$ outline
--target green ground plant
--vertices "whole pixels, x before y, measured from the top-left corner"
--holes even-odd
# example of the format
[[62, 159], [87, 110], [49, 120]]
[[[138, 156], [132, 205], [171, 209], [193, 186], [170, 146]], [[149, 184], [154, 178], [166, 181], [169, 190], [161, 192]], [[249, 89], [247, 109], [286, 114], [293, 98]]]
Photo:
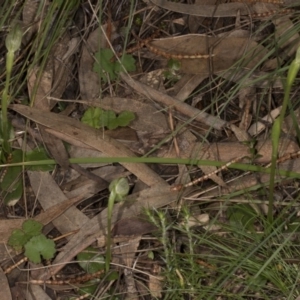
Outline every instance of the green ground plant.
[[106, 272], [108, 272], [110, 267], [111, 257], [111, 243], [112, 245], [111, 233], [112, 227], [111, 229], [112, 217], [113, 207], [115, 202], [123, 201], [126, 196], [128, 195], [129, 191], [129, 186], [128, 182], [126, 178], [120, 178], [112, 181], [109, 186], [110, 195], [109, 196], [107, 210], [107, 234], [106, 249], [107, 247], [105, 262]]
[[120, 72], [124, 72], [124, 68], [128, 72], [132, 72], [136, 70], [135, 61], [132, 55], [126, 54], [122, 55], [121, 59], [115, 59], [115, 55], [111, 49], [100, 49], [95, 55], [96, 60], [94, 64], [93, 71], [99, 74], [103, 81], [104, 82], [112, 81], [117, 79]]
[[14, 248], [18, 251], [25, 250], [24, 255], [32, 262], [37, 264], [41, 262], [41, 259], [52, 259], [56, 252], [55, 242], [47, 238], [42, 232], [43, 225], [35, 220], [27, 220], [23, 222], [22, 229], [14, 229], [8, 241], [8, 245], [12, 246]]
[[[282, 120], [288, 109], [291, 114], [300, 101], [291, 101], [292, 88], [298, 81], [299, 58], [297, 53], [296, 60], [262, 76], [251, 79], [251, 75], [257, 68], [250, 70], [234, 84], [220, 76], [212, 75], [208, 83], [196, 89], [193, 96], [205, 94], [207, 90], [211, 91], [211, 102], [206, 108], [220, 116], [226, 112], [229, 102], [234, 99], [241, 89], [266, 79], [271, 82], [278, 78], [284, 80], [284, 105], [279, 118], [273, 125], [273, 152], [271, 169], [252, 164], [232, 164], [229, 169], [256, 172], [264, 172], [270, 174], [270, 189], [267, 184], [256, 185], [251, 189], [239, 191], [213, 200], [223, 202], [223, 208], [218, 211], [211, 211], [209, 199], [200, 208], [213, 216], [205, 229], [201, 223], [193, 229], [189, 225], [189, 220], [198, 206], [193, 204], [179, 207], [176, 213], [169, 209], [157, 210], [149, 209], [146, 213], [151, 221], [161, 230], [157, 237], [163, 249], [154, 250], [154, 256], [159, 259], [163, 268], [164, 284], [163, 289], [164, 299], [181, 299], [185, 298], [204, 299], [216, 299], [220, 297], [231, 299], [295, 299], [299, 294], [298, 242], [299, 226], [297, 219], [295, 206], [300, 198], [295, 194], [290, 202], [274, 210], [274, 199], [276, 195], [276, 186], [282, 182], [274, 176], [279, 174], [288, 179], [299, 179], [299, 172], [276, 170], [275, 162], [278, 157], [278, 149]], [[51, 48], [62, 34], [69, 23], [80, 1], [53, 1], [50, 5], [49, 14], [41, 24], [41, 29], [33, 42], [35, 46], [26, 59], [22, 70], [12, 78], [4, 82], [11, 87], [4, 89], [1, 116], [1, 125], [3, 148], [1, 155], [2, 164], [7, 162], [8, 155], [12, 153], [11, 164], [0, 187], [7, 195], [13, 182], [17, 188], [12, 189], [18, 196], [13, 195], [12, 199], [19, 198], [23, 191], [23, 182], [19, 179], [24, 166], [55, 165], [54, 161], [45, 156], [26, 158], [26, 154], [18, 150], [13, 150], [10, 143], [11, 135], [10, 125], [3, 111], [11, 100], [21, 91], [21, 78], [26, 78], [27, 66], [39, 65], [42, 72]], [[95, 61], [94, 70], [107, 85], [116, 79], [123, 65], [128, 72], [136, 70], [132, 57], [126, 56], [119, 61], [110, 49], [96, 53], [97, 60], [106, 61], [101, 68]], [[187, 159], [166, 159], [153, 157], [131, 158], [80, 158], [70, 158], [71, 163], [105, 162], [110, 163], [130, 162], [137, 163], [183, 164], [221, 166], [225, 162]], [[103, 126], [109, 128], [110, 121], [106, 122], [111, 112], [107, 113], [103, 120], [98, 121], [99, 111], [88, 111], [87, 123], [96, 128]], [[271, 33], [261, 42], [265, 45], [270, 44], [269, 51], [264, 60], [275, 55], [279, 46], [272, 41], [278, 42]], [[110, 267], [110, 234], [111, 224], [108, 222], [107, 253], [105, 261], [107, 272]], [[24, 228], [16, 238], [25, 241], [17, 247], [23, 247], [33, 238], [41, 234], [30, 237]], [[259, 211], [258, 204], [265, 205], [267, 201], [268, 216]], [[45, 249], [39, 246], [39, 251], [32, 256], [36, 262]], [[108, 208], [110, 216], [114, 201], [112, 189]], [[205, 140], [209, 134], [214, 135], [213, 129], [208, 129], [206, 135], [198, 138]], [[264, 101], [265, 91], [261, 88], [261, 105]], [[299, 32], [299, 25], [295, 17], [294, 24]], [[190, 124], [192, 120], [188, 120], [183, 127]], [[89, 257], [77, 260], [93, 260]], [[286, 39], [279, 42], [284, 45]], [[120, 123], [112, 126], [124, 126]], [[166, 139], [172, 138], [173, 132]], [[131, 18], [135, 12], [131, 10]], [[135, 1], [129, 1], [132, 6]], [[235, 201], [242, 202], [235, 205]]]
[[98, 107], [95, 108], [90, 108], [86, 110], [81, 120], [81, 122], [90, 126], [97, 129], [106, 127], [110, 130], [117, 129], [115, 128], [128, 126], [135, 118], [135, 114], [129, 111], [124, 111], [117, 115], [114, 111], [110, 110], [104, 110]]

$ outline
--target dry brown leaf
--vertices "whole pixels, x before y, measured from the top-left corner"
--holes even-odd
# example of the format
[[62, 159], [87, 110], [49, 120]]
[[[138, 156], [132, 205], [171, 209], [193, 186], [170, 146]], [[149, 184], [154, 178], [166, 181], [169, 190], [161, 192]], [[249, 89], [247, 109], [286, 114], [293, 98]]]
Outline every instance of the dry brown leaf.
[[[50, 51], [48, 60], [42, 72], [39, 67], [33, 67], [29, 72], [27, 85], [29, 94], [34, 107], [38, 108], [42, 111], [50, 111], [56, 102], [47, 100], [47, 96], [60, 97], [65, 90], [72, 68], [72, 51], [66, 55], [68, 51], [70, 40], [69, 34], [64, 34], [62, 38], [54, 45]], [[67, 152], [62, 141], [50, 135], [44, 130], [43, 126], [40, 126], [40, 132], [49, 151], [54, 158], [63, 168], [67, 169], [69, 165]]]
[[112, 230], [112, 236], [130, 237], [131, 236], [141, 236], [145, 234], [151, 233], [157, 230], [158, 229], [156, 226], [149, 222], [141, 218], [133, 217], [131, 218], [124, 218], [118, 221], [115, 225]]
[[172, 91], [173, 93], [169, 95], [174, 95], [175, 98], [181, 101], [185, 101], [192, 93], [195, 89], [207, 76], [203, 76], [191, 74], [186, 74], [173, 86]]
[[[31, 100], [34, 101], [34, 106], [40, 110], [40, 114], [41, 112], [50, 110], [50, 104], [47, 98], [51, 91], [52, 85], [53, 72], [50, 67], [49, 70], [45, 69], [42, 73], [42, 75], [39, 81], [38, 80], [39, 68], [33, 68], [28, 77], [28, 89]], [[69, 164], [68, 161], [68, 155], [62, 141], [48, 134], [43, 126], [40, 126], [40, 132], [42, 136], [44, 142], [48, 149], [51, 154], [60, 165], [67, 169]], [[37, 82], [38, 82], [38, 86], [34, 95], [32, 94], [36, 87]]]
[[294, 55], [296, 52], [299, 46], [299, 38], [300, 40], [299, 32], [297, 28], [293, 22], [288, 16], [283, 16], [279, 18], [274, 18], [273, 23], [275, 26], [275, 38], [278, 42], [278, 46], [284, 51], [286, 55], [290, 57]]
[[[93, 180], [85, 178], [83, 178], [80, 175], [79, 177], [63, 186], [66, 197], [70, 198], [74, 197], [78, 195], [84, 194], [86, 198], [88, 198], [96, 194], [106, 188], [107, 188], [107, 184], [105, 187], [99, 185], [99, 183]], [[114, 166], [108, 165], [110, 166], [105, 166], [91, 172], [101, 178], [102, 178], [108, 182], [121, 177], [125, 177], [131, 174], [121, 166]]]
[[123, 236], [123, 239], [119, 238], [118, 239], [119, 246], [113, 251], [113, 256], [115, 256], [113, 259], [114, 262], [119, 265], [124, 265], [129, 268], [133, 268], [132, 267], [140, 241], [142, 237], [142, 236], [136, 235], [131, 237], [127, 236], [127, 237]]
[[[205, 17], [204, 17], [189, 15], [188, 18], [188, 26], [190, 30], [191, 33], [197, 33], [199, 28], [204, 25], [205, 27], [204, 23]], [[199, 5], [215, 5], [217, 1], [218, 0], [195, 0], [194, 4], [198, 6]]]
[[[36, 216], [34, 219], [35, 220], [42, 223], [44, 225], [46, 225], [64, 213], [64, 211], [68, 209], [68, 208], [82, 200], [84, 198], [83, 195], [82, 196], [78, 196], [70, 199], [67, 199], [52, 206], [50, 205], [48, 209]], [[0, 243], [7, 243], [7, 241], [11, 234], [12, 230], [19, 228], [21, 228], [23, 223], [26, 219], [6, 219], [4, 220], [0, 220]]]
[[[192, 157], [200, 159], [208, 152], [210, 156], [205, 159], [224, 161], [222, 162], [229, 162], [237, 157], [243, 156], [247, 157], [251, 157], [249, 145], [237, 142], [223, 142], [221, 143], [212, 143], [208, 146], [204, 146], [200, 144], [195, 146], [194, 152]], [[272, 140], [267, 140], [265, 141], [258, 141], [256, 147], [259, 156], [255, 160], [255, 162], [260, 163], [269, 163], [271, 159], [272, 149]], [[296, 142], [286, 138], [281, 138], [279, 142], [279, 157], [291, 153], [295, 153], [299, 148]]]
[[[110, 156], [115, 157], [135, 157], [135, 154], [119, 142], [105, 135], [100, 131], [81, 123], [77, 120], [46, 111], [42, 116], [39, 111], [39, 110], [21, 105], [12, 105], [11, 108], [19, 113], [36, 122], [43, 125], [48, 128], [47, 131], [53, 134], [57, 132], [64, 136], [64, 140], [69, 141], [75, 139], [84, 143], [90, 147], [105, 153]], [[146, 165], [142, 164], [122, 163], [123, 166], [138, 177], [138, 178], [149, 186], [154, 186], [158, 184], [163, 185], [167, 185], [164, 180]]]
[[[153, 188], [150, 188], [126, 197], [124, 202], [115, 204], [113, 211], [112, 222], [112, 227], [119, 220], [122, 218], [129, 218], [141, 214], [144, 207], [149, 207], [158, 208], [170, 204], [178, 199], [178, 194], [175, 192], [171, 192], [169, 186], [161, 185], [157, 185]], [[56, 273], [64, 266], [64, 264], [70, 261], [80, 252], [96, 241], [97, 238], [105, 235], [107, 224], [107, 210], [105, 209], [98, 215], [81, 226], [81, 230], [73, 236], [66, 246], [62, 250], [58, 255], [53, 263], [52, 271], [54, 275]], [[50, 274], [45, 274], [41, 279], [50, 276]]]
[[[213, 54], [213, 56], [210, 63], [208, 59], [181, 59], [181, 70], [183, 73], [194, 74], [200, 74], [207, 75], [213, 73], [215, 74], [227, 70], [239, 61], [239, 68], [253, 68], [264, 58], [268, 51], [263, 46], [258, 44], [250, 39], [246, 38], [228, 37], [210, 37], [205, 35], [191, 34], [182, 36], [153, 40], [150, 44], [154, 47], [172, 54], [177, 53], [177, 54], [192, 55], [197, 53], [202, 54]], [[210, 48], [212, 52], [208, 52]]]
[[[230, 193], [238, 191], [256, 186], [259, 187], [263, 184], [270, 182], [270, 174], [260, 174], [256, 173], [254, 174], [247, 174], [246, 176], [240, 177], [236, 180], [226, 183], [226, 193]], [[281, 170], [286, 170], [300, 173], [300, 159], [292, 159], [294, 160], [287, 161], [279, 165], [278, 168]], [[203, 191], [198, 194], [205, 194], [205, 201], [207, 201], [207, 198], [215, 197], [220, 195], [220, 191], [215, 189], [208, 191]], [[281, 176], [277, 175], [275, 180], [282, 180]], [[198, 202], [201, 198], [197, 197]], [[218, 201], [224, 201], [219, 198]], [[240, 199], [237, 201], [240, 203]], [[222, 199], [226, 199], [227, 202], [226, 197]], [[247, 202], [248, 204], [248, 199]]]
[[[248, 130], [248, 134], [253, 137], [256, 136], [264, 130], [266, 129], [268, 123], [269, 124], [273, 124], [274, 120], [280, 115], [281, 107], [281, 106], [278, 107], [270, 111], [267, 115], [260, 119], [264, 122], [262, 122], [258, 121], [252, 124]], [[283, 127], [285, 123], [286, 122], [284, 122]], [[286, 117], [285, 119], [287, 119]]]
[[[234, 17], [238, 14], [247, 16], [249, 15], [261, 14], [269, 12], [273, 12], [280, 9], [279, 6], [274, 5], [270, 3], [255, 3], [251, 5], [247, 5], [247, 3], [239, 3], [235, 2], [233, 3], [223, 3], [216, 5], [201, 5], [185, 4], [173, 2], [166, 0], [151, 0], [152, 3], [164, 9], [180, 13], [194, 16], [209, 17]], [[295, 0], [285, 0], [285, 4], [292, 3]]]
[[[101, 48], [106, 48], [106, 39], [103, 33], [106, 31], [106, 25], [102, 26], [103, 31], [99, 28], [95, 29], [89, 36], [87, 41], [83, 45], [79, 69], [79, 78], [80, 90], [82, 99], [93, 99], [98, 98], [100, 89], [99, 84], [100, 84], [99, 79], [99, 75], [93, 71], [93, 65], [95, 61], [93, 55]], [[116, 32], [115, 24], [112, 23], [112, 35], [111, 39], [114, 40], [117, 36]]]
[[142, 94], [146, 97], [162, 104], [168, 107], [173, 107], [180, 112], [196, 120], [214, 128], [220, 131], [225, 125], [226, 127], [226, 122], [218, 118], [192, 107], [191, 106], [165, 94], [158, 91], [133, 79], [129, 76], [122, 73], [120, 76], [128, 85], [138, 92]]
[[[286, 133], [287, 135], [291, 137], [295, 137], [297, 135], [294, 124], [293, 123], [293, 119], [291, 115], [288, 115], [284, 120], [282, 128], [282, 131]], [[298, 109], [294, 110], [295, 118], [299, 123], [300, 117], [300, 108], [296, 108]]]
[[[168, 131], [169, 129], [165, 116], [162, 112], [156, 111], [158, 110], [148, 103], [131, 98], [109, 97], [105, 97], [98, 101], [97, 106], [104, 108], [102, 109], [112, 110], [118, 113], [127, 110], [132, 112], [136, 114], [136, 119], [129, 124], [129, 126], [137, 131], [140, 131], [150, 133], [163, 133]], [[97, 101], [92, 101], [93, 104]]]
[[[66, 197], [51, 175], [45, 172], [27, 172], [30, 180], [31, 186], [36, 196], [44, 210], [46, 210], [52, 206], [66, 200]], [[89, 220], [89, 218], [74, 206], [67, 210], [60, 216], [53, 221], [54, 226], [63, 234], [79, 229], [81, 226], [83, 224]]]
[[49, 1], [44, 1], [45, 8], [44, 10], [40, 10], [38, 14], [39, 7], [39, 3], [34, 0], [27, 0], [24, 4], [22, 11], [22, 18], [24, 25], [26, 29], [26, 32], [24, 36], [24, 42], [27, 43], [31, 40], [32, 36], [38, 31], [40, 23], [41, 22], [37, 22], [43, 18], [44, 18], [43, 14], [46, 14], [47, 8], [48, 4], [49, 6]]
[[[0, 220], [0, 255], [2, 260], [10, 258], [15, 252], [12, 248], [4, 246], [7, 242], [11, 234], [14, 229], [21, 229], [23, 222], [27, 219], [12, 219], [8, 220]], [[34, 218], [36, 221], [40, 222], [44, 225], [46, 225], [58, 217], [66, 211], [70, 207], [76, 203], [83, 199], [83, 196], [79, 196], [77, 197], [71, 198], [57, 204], [51, 207]]]

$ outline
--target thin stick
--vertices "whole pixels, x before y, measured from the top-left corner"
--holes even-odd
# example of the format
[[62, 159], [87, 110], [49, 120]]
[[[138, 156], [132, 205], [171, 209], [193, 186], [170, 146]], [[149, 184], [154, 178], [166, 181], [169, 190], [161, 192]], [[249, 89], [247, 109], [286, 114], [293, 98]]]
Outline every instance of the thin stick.
[[218, 173], [222, 171], [227, 169], [230, 165], [235, 163], [245, 157], [243, 155], [232, 160], [221, 167], [210, 173], [194, 180], [186, 184], [182, 185], [183, 184], [176, 185], [172, 187], [171, 188], [172, 191], [179, 191], [183, 189], [194, 185], [209, 179], [209, 178]]

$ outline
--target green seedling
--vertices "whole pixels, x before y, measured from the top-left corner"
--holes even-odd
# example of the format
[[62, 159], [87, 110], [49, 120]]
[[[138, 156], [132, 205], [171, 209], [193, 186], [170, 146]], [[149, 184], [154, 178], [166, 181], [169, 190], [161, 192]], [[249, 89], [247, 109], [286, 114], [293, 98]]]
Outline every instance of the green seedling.
[[[20, 157], [19, 152], [12, 153], [10, 142], [11, 134], [11, 125], [8, 120], [7, 114], [8, 106], [11, 101], [10, 96], [10, 81], [15, 53], [19, 48], [21, 44], [23, 34], [19, 25], [15, 24], [11, 29], [6, 38], [5, 43], [7, 49], [6, 60], [6, 78], [4, 90], [3, 89], [1, 100], [0, 132], [0, 143], [1, 147], [0, 152], [0, 163], [15, 162], [20, 162]], [[4, 203], [15, 203], [21, 197], [23, 190], [22, 184], [20, 176], [21, 170], [18, 166], [9, 172], [5, 169], [5, 173], [1, 175], [0, 185], [1, 189], [1, 197], [5, 197]], [[12, 178], [9, 180], [6, 178]]]
[[42, 232], [43, 225], [35, 220], [26, 220], [23, 224], [21, 229], [17, 229], [13, 231], [8, 241], [8, 245], [12, 246], [14, 248], [18, 251], [25, 250], [24, 254], [31, 262], [36, 263], [41, 263], [41, 257], [45, 259], [49, 259], [53, 258], [56, 252], [55, 245], [54, 241], [47, 238]]
[[123, 201], [124, 197], [128, 195], [129, 191], [129, 186], [128, 182], [126, 178], [120, 178], [112, 181], [109, 186], [110, 195], [109, 197], [107, 211], [107, 241], [106, 262], [106, 272], [110, 271], [109, 270], [110, 263], [111, 259], [111, 228], [112, 214], [113, 208], [115, 201]]
[[92, 247], [88, 247], [77, 255], [77, 259], [78, 263], [82, 269], [86, 271], [87, 273], [92, 274], [104, 269], [105, 265], [104, 257], [103, 256], [98, 254], [98, 249]]
[[101, 128], [106, 127], [111, 130], [116, 128], [119, 127], [123, 127], [129, 125], [131, 121], [135, 119], [135, 114], [129, 111], [124, 111], [117, 115], [113, 111], [109, 110], [107, 110], [107, 111], [97, 107], [98, 108], [91, 108], [87, 109], [83, 116], [81, 120], [82, 122], [83, 123], [97, 129]]
[[254, 225], [258, 218], [258, 216], [254, 210], [250, 205], [246, 204], [236, 204], [227, 208], [227, 215], [231, 225], [236, 227], [243, 228], [246, 230], [250, 231], [255, 232], [255, 230]]
[[[4, 198], [4, 204], [11, 206], [15, 205], [22, 195], [23, 191], [22, 172], [22, 166], [13, 166], [11, 167], [3, 168], [2, 172], [0, 172], [1, 176], [0, 185], [0, 195], [3, 200]], [[19, 150], [13, 150], [10, 155], [10, 159], [5, 161], [5, 162], [9, 164], [18, 163], [22, 163], [24, 160], [28, 162], [31, 161], [39, 161], [43, 160], [48, 159], [46, 152], [43, 148], [31, 151], [25, 154], [25, 157], [23, 157], [23, 151]], [[32, 166], [28, 166], [28, 169], [32, 171], [49, 171], [53, 170], [53, 166], [45, 164], [46, 165]]]
[[164, 73], [164, 75], [166, 79], [171, 81], [171, 83], [174, 83], [178, 81], [181, 77], [178, 73], [181, 67], [181, 64], [179, 60], [173, 59], [169, 59], [167, 65], [167, 69]]
[[[276, 161], [278, 157], [279, 143], [283, 121], [287, 110], [288, 104], [291, 108], [290, 98], [290, 94], [292, 86], [300, 69], [300, 46], [297, 50], [295, 59], [292, 62], [289, 68], [286, 81], [284, 83], [284, 97], [281, 111], [279, 117], [275, 121], [272, 128], [272, 154], [271, 165], [270, 184], [269, 188], [270, 192], [268, 210], [268, 221], [270, 225], [273, 223], [273, 209], [274, 197], [275, 179]], [[294, 124], [296, 125], [296, 132], [300, 132], [299, 131], [298, 125]]]
[[5, 43], [7, 49], [6, 60], [6, 77], [5, 86], [2, 94], [1, 103], [1, 128], [0, 132], [2, 139], [2, 155], [6, 154], [7, 155], [11, 153], [11, 147], [9, 143], [10, 133], [10, 125], [8, 121], [7, 112], [8, 106], [11, 101], [9, 87], [10, 89], [10, 82], [12, 71], [13, 64], [15, 53], [19, 48], [21, 44], [22, 38], [23, 33], [19, 24], [12, 25], [12, 27], [6, 38]]
[[[11, 93], [10, 89], [12, 69], [14, 61], [15, 53], [20, 48], [23, 34], [20, 25], [16, 23], [12, 27], [5, 40], [5, 45], [7, 49], [6, 60], [6, 77], [4, 89], [2, 93], [1, 102], [0, 127], [0, 163], [8, 164], [15, 163], [20, 163], [24, 161], [23, 152], [20, 150], [12, 150], [10, 140], [14, 137], [10, 122], [8, 120], [7, 113], [8, 107], [11, 101]], [[6, 205], [14, 205], [19, 200], [23, 193], [22, 172], [22, 166], [17, 166], [13, 167], [7, 167], [0, 170], [0, 195]], [[39, 157], [37, 153], [30, 155], [29, 159], [35, 160], [48, 158], [46, 155], [41, 155], [40, 151]], [[47, 166], [47, 170], [49, 170], [49, 166]]]
[[119, 73], [125, 70], [128, 72], [136, 71], [135, 61], [132, 55], [125, 54], [118, 60], [113, 60], [115, 59], [113, 51], [110, 49], [102, 49], [94, 54], [96, 59], [93, 67], [93, 71], [99, 74], [104, 82], [108, 82], [109, 79], [113, 80], [117, 79]]
[[[78, 263], [82, 269], [86, 271], [87, 273], [92, 274], [104, 269], [105, 267], [105, 261], [103, 256], [98, 254], [98, 250], [92, 247], [89, 247], [77, 255], [77, 259]], [[80, 289], [79, 292], [82, 294], [90, 294], [90, 295], [94, 294], [97, 288], [99, 281], [98, 279], [92, 279], [84, 284]]]

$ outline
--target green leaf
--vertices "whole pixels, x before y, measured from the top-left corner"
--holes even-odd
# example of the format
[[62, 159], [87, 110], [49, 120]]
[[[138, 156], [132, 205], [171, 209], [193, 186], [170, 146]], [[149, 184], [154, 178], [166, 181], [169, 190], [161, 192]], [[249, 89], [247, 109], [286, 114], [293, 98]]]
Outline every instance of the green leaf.
[[93, 67], [93, 71], [99, 74], [103, 81], [107, 82], [109, 76], [110, 80], [115, 80], [120, 72], [124, 71], [124, 67], [127, 72], [135, 71], [136, 70], [135, 61], [132, 55], [126, 54], [122, 57], [120, 59], [120, 63], [119, 60], [113, 60], [114, 56], [114, 54], [111, 49], [101, 49], [100, 51], [95, 53], [96, 62], [94, 63]]
[[239, 228], [241, 227], [247, 230], [254, 230], [254, 223], [257, 219], [257, 215], [253, 208], [250, 205], [246, 204], [235, 204], [237, 205], [230, 206], [227, 210], [227, 214], [231, 224], [236, 227]]
[[88, 125], [94, 128], [98, 129], [102, 127], [106, 127], [111, 130], [116, 128], [120, 126], [127, 126], [131, 121], [135, 119], [135, 116], [133, 112], [127, 111], [121, 112], [119, 116], [116, 116], [115, 112], [111, 110], [106, 111], [100, 108], [91, 108], [87, 109], [83, 116], [81, 120], [83, 123]]
[[24, 255], [31, 261], [34, 263], [40, 263], [41, 261], [41, 256], [45, 259], [49, 259], [53, 258], [56, 251], [54, 241], [48, 239], [45, 235], [41, 234], [33, 237], [26, 243], [25, 247], [25, 251]]
[[105, 261], [103, 256], [98, 254], [99, 250], [92, 247], [88, 247], [77, 255], [77, 259], [78, 263], [86, 272], [90, 274], [95, 273], [105, 268]]
[[[44, 148], [39, 148], [27, 153], [26, 152], [25, 159], [27, 162], [34, 161], [48, 160], [49, 158]], [[33, 171], [51, 171], [54, 169], [54, 165], [37, 165], [35, 166], [28, 166], [27, 169]]]
[[116, 114], [112, 110], [108, 110], [108, 111], [103, 110], [99, 120], [100, 127], [109, 127], [107, 128], [111, 129], [111, 124], [113, 124], [115, 119], [116, 119]]
[[42, 230], [43, 226], [42, 224], [34, 220], [27, 220], [23, 222], [22, 226], [22, 230], [18, 229], [14, 230], [11, 235], [8, 241], [8, 244], [13, 247], [17, 250], [21, 250], [30, 239], [34, 236], [40, 235]]
[[105, 279], [107, 280], [105, 281], [114, 281], [118, 279], [119, 279], [120, 276], [118, 272], [116, 271], [111, 271], [113, 272], [109, 272], [111, 273], [107, 275]]
[[24, 221], [22, 228], [24, 232], [32, 237], [41, 234], [43, 226], [43, 224], [39, 222], [32, 219]]
[[[14, 181], [16, 184], [18, 179], [21, 175], [22, 171], [22, 166], [16, 166], [12, 167], [8, 167], [7, 170], [7, 171], [1, 183], [0, 184], [0, 188], [3, 190], [11, 192], [11, 191], [15, 190], [13, 187]], [[23, 161], [23, 152], [20, 150], [16, 150], [12, 152], [12, 158], [11, 163], [18, 163]]]
[[147, 256], [148, 256], [149, 259], [154, 260], [154, 252], [153, 251], [149, 251]]
[[114, 55], [111, 49], [101, 49], [100, 51], [95, 53], [95, 56], [96, 60], [93, 66], [93, 71], [99, 74], [105, 83], [106, 82], [108, 81], [107, 74], [106, 74], [107, 72], [109, 77], [112, 81], [116, 78], [114, 72], [115, 64], [116, 63], [111, 61]]
[[124, 71], [124, 67], [127, 72], [132, 72], [136, 70], [135, 61], [135, 60], [132, 55], [126, 54], [125, 54], [121, 57], [120, 62], [121, 60], [121, 65], [119, 61], [116, 61], [115, 68], [115, 73], [118, 74]]
[[96, 108], [90, 107], [92, 108], [87, 109], [84, 114], [81, 120], [81, 122], [90, 126], [94, 128], [99, 129], [100, 127], [101, 126], [99, 121], [102, 114], [103, 114], [103, 110], [100, 108]]
[[79, 292], [81, 295], [90, 294], [88, 295], [93, 295], [96, 291], [98, 287], [99, 283], [99, 281], [98, 279], [94, 279], [82, 284], [84, 285], [79, 288]]
[[129, 125], [131, 121], [133, 121], [135, 118], [135, 114], [132, 112], [128, 111], [125, 111], [121, 112], [117, 118], [118, 124], [118, 126], [122, 126], [123, 127]]
[[29, 235], [28, 235], [21, 230], [20, 229], [16, 229], [14, 230], [13, 230], [10, 237], [9, 236], [8, 245], [9, 245], [15, 249], [15, 250], [20, 251], [24, 246], [32, 237]]
[[118, 126], [118, 122], [117, 118], [113, 119], [110, 119], [108, 125], [107, 123], [107, 128], [110, 130], [116, 129]]
[[169, 61], [168, 59], [167, 66], [168, 68], [173, 71], [177, 71], [180, 70], [181, 64], [179, 60], [174, 59], [170, 59]]
[[20, 177], [15, 181], [13, 183], [10, 189], [6, 191], [4, 190], [0, 193], [2, 198], [3, 198], [3, 203], [6, 205], [10, 206], [14, 206], [20, 199], [23, 193], [23, 181], [21, 177]]

